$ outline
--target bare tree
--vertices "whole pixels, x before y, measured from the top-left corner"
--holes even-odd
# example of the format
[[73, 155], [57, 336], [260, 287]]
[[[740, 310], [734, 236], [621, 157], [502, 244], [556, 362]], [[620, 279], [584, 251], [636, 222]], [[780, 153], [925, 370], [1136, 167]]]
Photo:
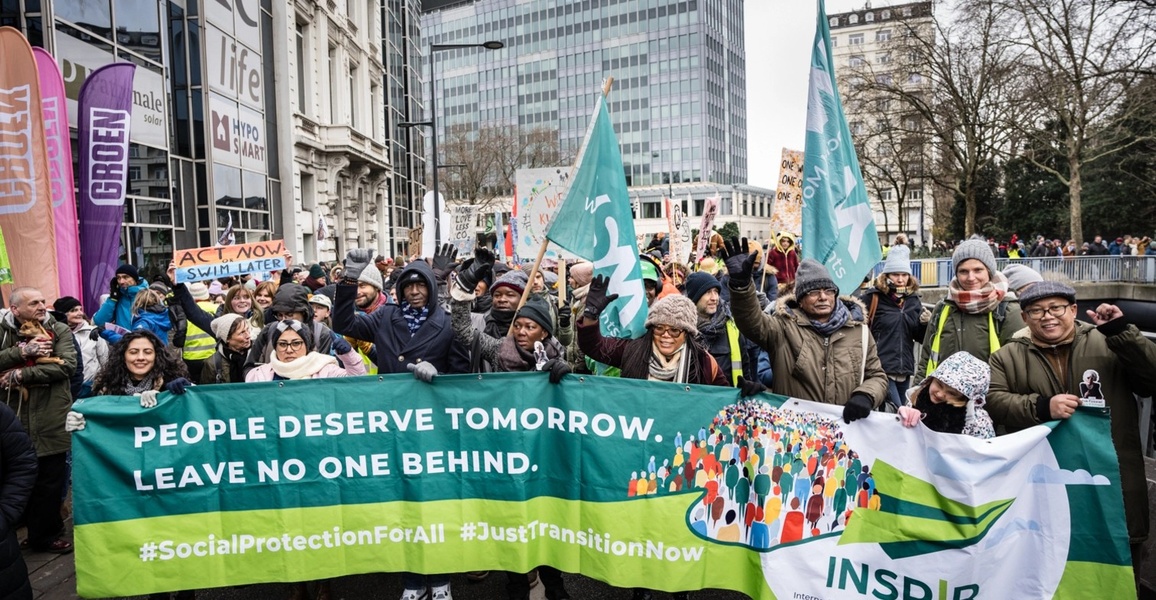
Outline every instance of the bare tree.
[[1152, 8], [1141, 2], [1114, 2], [1110, 0], [999, 0], [1015, 15], [1016, 42], [1030, 58], [1021, 69], [1028, 83], [1019, 102], [1030, 110], [1027, 118], [1011, 122], [1029, 147], [1048, 147], [1066, 159], [1062, 169], [1045, 163], [1045, 157], [1025, 156], [1032, 164], [1057, 178], [1068, 189], [1070, 201], [1070, 236], [1078, 245], [1082, 243], [1082, 172], [1089, 163], [1109, 157], [1135, 144], [1149, 141], [1153, 138], [1132, 135], [1121, 125], [1150, 110], [1156, 98], [1127, 93], [1152, 72], [1156, 50], [1156, 34], [1151, 23]]
[[[905, 165], [907, 170], [891, 177], [899, 186], [929, 181], [964, 200], [966, 208], [965, 229], [968, 236], [976, 230], [976, 187], [981, 172], [1010, 146], [1011, 135], [1005, 123], [1014, 119], [1017, 108], [1012, 99], [1016, 89], [1015, 64], [1023, 51], [1005, 40], [1008, 9], [989, 0], [960, 0], [940, 11], [951, 18], [907, 19], [895, 22], [898, 30], [884, 47], [886, 60], [862, 60], [855, 87], [866, 100], [885, 106], [884, 133], [875, 134], [897, 150], [895, 162], [878, 166], [891, 171]], [[914, 153], [922, 157], [915, 168]]]
[[442, 165], [455, 165], [442, 180], [449, 198], [486, 209], [512, 195], [517, 169], [555, 166], [568, 163], [574, 159], [561, 153], [558, 131], [546, 128], [523, 129], [505, 126], [484, 126], [476, 130], [465, 127], [450, 128], [440, 146], [442, 150]]

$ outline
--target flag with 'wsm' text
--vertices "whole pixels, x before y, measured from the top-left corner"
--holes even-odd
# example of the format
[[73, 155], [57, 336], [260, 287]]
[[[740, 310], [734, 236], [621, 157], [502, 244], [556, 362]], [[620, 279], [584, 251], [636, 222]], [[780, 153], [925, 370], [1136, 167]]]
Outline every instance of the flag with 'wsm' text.
[[602, 313], [600, 322], [603, 334], [618, 337], [639, 337], [644, 333], [647, 313], [646, 293], [642, 277], [629, 196], [618, 143], [603, 95], [599, 98], [579, 161], [579, 165], [563, 203], [556, 214], [546, 235], [549, 240], [564, 249], [593, 262], [594, 274], [609, 277], [608, 293], [620, 296]]
[[818, 0], [817, 27], [812, 51], [806, 125], [806, 139], [804, 155], [803, 207], [801, 244], [804, 257], [816, 259], [827, 267], [843, 294], [852, 293], [866, 275], [882, 257], [875, 222], [849, 129], [838, 92], [831, 52], [830, 34], [823, 0]]

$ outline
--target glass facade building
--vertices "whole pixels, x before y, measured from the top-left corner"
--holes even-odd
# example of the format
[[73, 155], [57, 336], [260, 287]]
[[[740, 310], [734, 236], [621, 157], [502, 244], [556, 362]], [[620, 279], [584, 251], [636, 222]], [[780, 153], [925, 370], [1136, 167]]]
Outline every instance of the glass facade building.
[[608, 104], [621, 146], [628, 183], [633, 186], [660, 185], [694, 182], [743, 183], [747, 178], [744, 24], [742, 0], [590, 0], [563, 2], [550, 0], [479, 0], [430, 11], [422, 15], [422, 46], [503, 41], [507, 47], [497, 51], [470, 49], [437, 52], [438, 135], [456, 126], [500, 125], [556, 129], [563, 154], [577, 154], [604, 77], [615, 77]]

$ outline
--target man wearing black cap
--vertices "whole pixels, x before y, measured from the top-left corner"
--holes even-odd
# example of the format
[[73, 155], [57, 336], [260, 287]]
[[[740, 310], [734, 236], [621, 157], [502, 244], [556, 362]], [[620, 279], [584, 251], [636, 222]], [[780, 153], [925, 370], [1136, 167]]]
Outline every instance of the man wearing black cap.
[[[1149, 530], [1148, 497], [1141, 442], [1136, 430], [1139, 414], [1133, 395], [1150, 396], [1156, 394], [1156, 345], [1146, 340], [1138, 329], [1124, 320], [1122, 311], [1116, 305], [1104, 304], [1085, 312], [1092, 325], [1077, 321], [1076, 291], [1066, 284], [1046, 280], [1030, 285], [1019, 298], [1030, 336], [1014, 338], [989, 358], [992, 379], [986, 407], [996, 425], [1002, 425], [1011, 432], [1056, 419], [1068, 419], [1078, 408], [1106, 409], [1110, 415], [1112, 441], [1119, 459], [1126, 520], [1134, 559]], [[1080, 383], [1086, 380], [1097, 382], [1097, 393], [1081, 393]]]
[[750, 381], [755, 379], [754, 353], [749, 342], [739, 332], [731, 313], [729, 304], [721, 298], [721, 283], [716, 277], [702, 271], [691, 273], [685, 281], [685, 295], [695, 304], [698, 317], [696, 338], [714, 358], [732, 385], [737, 386], [740, 376]]
[[110, 282], [110, 292], [108, 297], [93, 316], [94, 324], [99, 328], [103, 328], [106, 323], [111, 322], [126, 329], [132, 329], [132, 305], [138, 292], [148, 287], [148, 282], [141, 278], [135, 266], [126, 263], [119, 266], [116, 270], [115, 275]]

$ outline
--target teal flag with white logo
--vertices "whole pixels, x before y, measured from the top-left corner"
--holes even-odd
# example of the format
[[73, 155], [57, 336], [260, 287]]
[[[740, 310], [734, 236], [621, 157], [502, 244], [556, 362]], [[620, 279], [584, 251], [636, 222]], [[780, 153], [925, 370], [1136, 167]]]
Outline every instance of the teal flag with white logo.
[[647, 306], [631, 209], [619, 146], [607, 109], [604, 96], [600, 96], [579, 159], [579, 166], [568, 192], [546, 235], [551, 242], [594, 264], [594, 275], [603, 275], [610, 279], [608, 293], [620, 296], [601, 314], [601, 331], [606, 336], [636, 338], [644, 334]]
[[852, 293], [870, 270], [882, 259], [882, 253], [871, 207], [849, 129], [838, 92], [831, 52], [830, 34], [823, 0], [818, 0], [817, 26], [812, 53], [807, 110], [804, 166], [802, 227], [803, 235], [801, 242], [804, 257], [816, 259], [825, 265], [843, 294]]

